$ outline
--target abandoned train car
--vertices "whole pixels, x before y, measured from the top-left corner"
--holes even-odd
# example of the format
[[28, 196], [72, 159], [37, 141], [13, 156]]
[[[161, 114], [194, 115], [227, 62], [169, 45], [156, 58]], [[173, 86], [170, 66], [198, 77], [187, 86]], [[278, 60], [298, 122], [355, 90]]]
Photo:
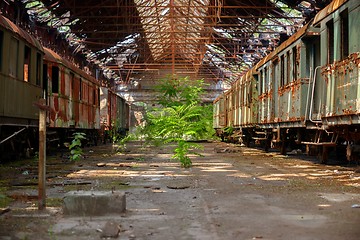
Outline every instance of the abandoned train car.
[[[40, 42], [6, 18], [0, 14], [0, 161], [7, 159], [13, 159], [21, 155], [26, 155], [32, 150], [36, 151], [38, 144], [38, 109], [35, 105], [44, 97], [48, 106], [47, 119], [47, 137], [48, 145], [54, 144], [62, 146], [64, 142], [69, 142], [73, 132], [85, 132], [89, 143], [97, 144], [100, 136], [103, 122], [100, 122], [100, 89], [106, 89], [100, 86], [100, 82], [79, 68], [50, 49], [43, 47]], [[105, 97], [115, 98], [107, 102], [113, 102], [113, 109], [105, 114], [112, 114], [111, 121], [107, 123], [107, 128], [116, 121], [123, 131], [128, 130], [129, 105], [120, 97], [114, 93]]]
[[11, 151], [15, 153], [21, 151], [25, 148], [37, 147], [36, 143], [37, 133], [34, 129], [38, 124], [38, 109], [32, 105], [43, 97], [42, 67], [44, 50], [39, 41], [13, 23], [8, 19], [0, 15], [0, 152], [2, 153]]
[[317, 14], [314, 19], [278, 47], [233, 84], [230, 90], [219, 96], [214, 102], [214, 127], [220, 137], [248, 144], [252, 141], [262, 144], [266, 150], [270, 147], [279, 148], [283, 155], [292, 146], [303, 144], [309, 154], [317, 154], [322, 162], [327, 162], [329, 148], [345, 149], [347, 160], [356, 159], [360, 146], [360, 79], [359, 73], [360, 57], [360, 2], [356, 0], [335, 0]]
[[101, 140], [105, 143], [108, 141], [112, 141], [111, 136], [115, 137], [116, 136], [125, 136], [129, 129], [129, 109], [130, 111], [129, 105], [125, 100], [110, 89], [105, 87], [100, 87], [100, 111], [101, 133]]
[[88, 140], [94, 143], [97, 143], [98, 133], [100, 126], [100, 117], [99, 98], [100, 84], [96, 79], [77, 68], [71, 63], [50, 49], [44, 48], [45, 52], [43, 77], [45, 82], [44, 88], [47, 98], [47, 105], [51, 108], [48, 112], [48, 121], [49, 133], [54, 133], [57, 137], [53, 139], [60, 140], [60, 143], [66, 142], [73, 132], [78, 131], [86, 133]]

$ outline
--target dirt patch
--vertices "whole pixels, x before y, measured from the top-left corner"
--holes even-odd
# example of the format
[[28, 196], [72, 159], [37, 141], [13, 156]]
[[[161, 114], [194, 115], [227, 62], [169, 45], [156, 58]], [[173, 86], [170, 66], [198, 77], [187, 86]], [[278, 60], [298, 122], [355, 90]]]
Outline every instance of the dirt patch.
[[[75, 164], [60, 156], [51, 157], [48, 161], [47, 178], [48, 183], [47, 192], [49, 206], [45, 212], [36, 211], [37, 186], [30, 185], [36, 178], [36, 165], [31, 162], [21, 166], [11, 163], [1, 166], [10, 171], [1, 171], [1, 193], [10, 209], [0, 216], [0, 239], [100, 239], [111, 228], [118, 239], [288, 239], [359, 239], [360, 205], [360, 174], [356, 172], [356, 168], [336, 165], [320, 165], [313, 159], [302, 155], [282, 156], [276, 153], [265, 153], [260, 150], [217, 142], [203, 143], [202, 157], [192, 155], [193, 167], [188, 169], [181, 168], [180, 163], [170, 160], [173, 146], [149, 147], [140, 142], [131, 142], [126, 145], [126, 151], [119, 153], [109, 145], [84, 150], [88, 156]], [[97, 217], [66, 217], [62, 215], [61, 200], [66, 192], [75, 190], [98, 191], [124, 191], [126, 195], [127, 210], [125, 214]]]

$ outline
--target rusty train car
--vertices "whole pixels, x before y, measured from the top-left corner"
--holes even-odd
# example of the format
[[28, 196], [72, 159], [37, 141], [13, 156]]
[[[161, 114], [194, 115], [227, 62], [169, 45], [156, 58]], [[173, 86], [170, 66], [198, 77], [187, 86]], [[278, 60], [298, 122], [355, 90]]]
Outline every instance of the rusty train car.
[[44, 48], [45, 54], [43, 60], [43, 72], [44, 88], [47, 104], [50, 108], [47, 121], [49, 132], [48, 136], [53, 134], [57, 137], [48, 139], [58, 141], [61, 143], [66, 142], [73, 132], [78, 131], [85, 132], [88, 140], [95, 144], [98, 142], [98, 131], [100, 128], [100, 118], [99, 99], [100, 83], [93, 77], [82, 71], [50, 49]]
[[116, 94], [115, 92], [110, 89], [105, 87], [100, 87], [100, 111], [101, 133], [101, 138], [104, 143], [112, 140], [111, 136], [115, 134], [117, 136], [125, 136], [129, 128], [129, 119], [130, 113], [129, 104], [126, 103], [125, 99]]
[[283, 155], [293, 147], [303, 146], [308, 154], [318, 156], [321, 162], [326, 163], [330, 149], [335, 149], [344, 154], [349, 161], [358, 158], [360, 150], [360, 22], [360, 2], [356, 0], [335, 0], [322, 10], [306, 25], [253, 67], [233, 84], [230, 90], [220, 95], [214, 102], [214, 119], [213, 123], [218, 135], [227, 140], [238, 141], [246, 145], [253, 142], [261, 144], [266, 151], [270, 147], [279, 148]]
[[[35, 104], [41, 99], [45, 98], [48, 107], [47, 116], [47, 136], [48, 144], [61, 145], [69, 140], [73, 132], [85, 132], [89, 143], [96, 144], [102, 134], [103, 124], [100, 120], [100, 90], [105, 88], [100, 86], [100, 82], [51, 50], [42, 46], [39, 41], [0, 14], [0, 160], [16, 158], [20, 155], [26, 155], [33, 149], [38, 149], [38, 109]], [[124, 110], [129, 107], [124, 100], [116, 100], [119, 106], [115, 108], [109, 108], [109, 114], [116, 118], [129, 119], [125, 110], [119, 113], [120, 103]], [[124, 129], [128, 128], [124, 121]]]

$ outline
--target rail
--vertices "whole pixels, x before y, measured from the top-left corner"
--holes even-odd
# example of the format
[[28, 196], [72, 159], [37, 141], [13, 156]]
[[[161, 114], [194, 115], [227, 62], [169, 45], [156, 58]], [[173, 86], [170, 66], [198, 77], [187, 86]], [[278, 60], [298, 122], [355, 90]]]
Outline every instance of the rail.
[[22, 129], [21, 129], [18, 131], [14, 133], [0, 142], [0, 146], [2, 144], [13, 137], [20, 133], [26, 129], [26, 127]]

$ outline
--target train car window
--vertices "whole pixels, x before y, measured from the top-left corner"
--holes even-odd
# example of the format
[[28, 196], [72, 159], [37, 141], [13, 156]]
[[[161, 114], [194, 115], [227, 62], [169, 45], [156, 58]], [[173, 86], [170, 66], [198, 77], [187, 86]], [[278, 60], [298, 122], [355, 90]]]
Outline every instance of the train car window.
[[80, 80], [79, 87], [79, 100], [82, 100], [82, 86], [83, 82], [82, 84], [82, 78], [80, 78], [79, 82]]
[[29, 82], [30, 77], [31, 75], [30, 76], [31, 65], [30, 67], [31, 59], [31, 48], [25, 45], [24, 58], [23, 75], [23, 79], [25, 82]]
[[237, 103], [236, 105], [236, 91], [233, 92], [232, 102], [232, 106], [235, 107], [236, 107]]
[[52, 93], [59, 93], [59, 68], [57, 66], [53, 66], [52, 69]]
[[[281, 67], [280, 72], [280, 87], [284, 86], [285, 84], [285, 58], [283, 54], [280, 58], [280, 69]], [[275, 66], [277, 65], [274, 65], [274, 72], [276, 71]]]
[[98, 88], [97, 91], [97, 101], [98, 99], [97, 104], [98, 106], [100, 102], [100, 88]]
[[44, 98], [48, 97], [47, 96], [48, 90], [48, 66], [47, 64], [43, 64], [43, 86], [44, 96], [45, 94]]
[[42, 57], [40, 53], [37, 53], [36, 56], [36, 85], [39, 86], [41, 85], [41, 69]]
[[[93, 88], [93, 105], [96, 105], [96, 90], [97, 89]], [[95, 86], [94, 85], [94, 87], [95, 87]]]
[[0, 30], [0, 72], [2, 72], [3, 58], [3, 31]]
[[347, 9], [340, 13], [341, 23], [341, 60], [346, 58], [349, 54], [349, 24], [348, 15], [348, 11]]
[[266, 85], [267, 85], [268, 77], [268, 71], [266, 66], [264, 69], [264, 78], [263, 85], [262, 90], [263, 88], [263, 92], [264, 94], [267, 90]]
[[13, 37], [11, 39], [9, 51], [9, 56], [13, 56], [9, 58], [9, 75], [16, 77], [18, 76], [18, 64], [19, 46], [19, 40]]
[[330, 21], [326, 23], [327, 29], [327, 38], [328, 48], [327, 63], [330, 64], [334, 61], [334, 24], [333, 20], [330, 20]]
[[243, 86], [241, 85], [239, 85], [239, 106], [242, 107], [243, 105]]
[[263, 72], [261, 69], [259, 77], [257, 79], [258, 87], [259, 85], [258, 94], [261, 95], [262, 93], [262, 85], [261, 87], [262, 83], [263, 77]]
[[[75, 92], [76, 94], [75, 87], [75, 74], [72, 72], [70, 72], [70, 84], [71, 88], [69, 92], [68, 91], [69, 96], [72, 96], [72, 98], [77, 100], [75, 94], [76, 96]], [[66, 96], [67, 94], [66, 89], [62, 89], [62, 91], [63, 91]]]
[[293, 70], [292, 68], [293, 72], [292, 72], [293, 74], [293, 81], [296, 81], [298, 72], [297, 63], [297, 47], [295, 47], [297, 46], [293, 47], [292, 52], [292, 64]]
[[248, 91], [248, 100], [249, 106], [252, 102], [252, 98], [253, 92], [252, 91], [253, 87], [252, 89], [253, 84], [251, 81], [250, 84], [248, 86], [249, 90]]
[[[240, 88], [237, 89], [237, 90], [238, 95], [237, 93], [236, 97], [237, 96], [236, 104], [237, 102], [237, 107], [240, 107], [241, 105], [241, 99], [239, 94]], [[240, 85], [238, 86], [240, 87]]]
[[285, 84], [288, 84], [290, 81], [290, 67], [291, 69], [290, 60], [290, 51], [288, 51], [286, 55], [286, 75]]

